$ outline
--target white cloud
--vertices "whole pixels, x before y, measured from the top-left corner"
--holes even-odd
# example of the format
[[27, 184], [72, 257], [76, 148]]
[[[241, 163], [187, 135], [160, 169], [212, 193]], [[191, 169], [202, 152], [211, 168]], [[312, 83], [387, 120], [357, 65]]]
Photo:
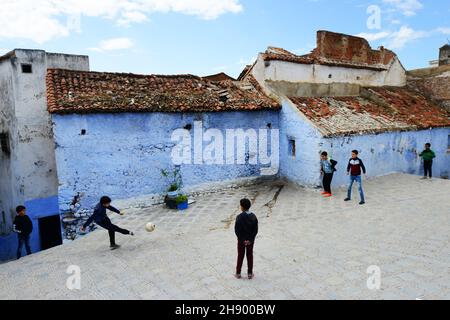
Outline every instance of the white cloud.
[[387, 45], [388, 48], [393, 49], [399, 49], [403, 48], [406, 44], [412, 41], [429, 36], [432, 33], [425, 31], [418, 31], [406, 26], [402, 26], [398, 31], [392, 33], [389, 37], [389, 41]]
[[119, 25], [128, 25], [132, 23], [141, 23], [147, 21], [152, 13], [162, 13], [175, 12], [183, 14], [196, 16], [203, 19], [214, 19], [225, 13], [237, 13], [243, 10], [240, 0], [121, 0], [12, 0], [0, 0], [0, 39], [23, 39], [32, 40], [37, 43], [43, 43], [56, 38], [68, 36], [72, 32], [81, 32], [79, 23], [82, 17], [95, 17], [112, 20]]
[[370, 41], [374, 41], [383, 40], [386, 47], [390, 49], [400, 49], [406, 46], [406, 44], [419, 39], [439, 35], [450, 35], [450, 27], [441, 27], [431, 30], [432, 31], [415, 30], [412, 28], [407, 26], [403, 26], [397, 31], [384, 31], [377, 33], [361, 33], [357, 35]]
[[248, 65], [253, 65], [257, 59], [256, 57], [253, 57], [249, 58], [242, 58], [236, 63], [242, 67], [244, 67]]
[[386, 31], [382, 31], [384, 32], [372, 33], [361, 33], [356, 36], [364, 38], [369, 41], [376, 41], [387, 38], [388, 37], [392, 34], [391, 33]]
[[114, 39], [109, 39], [101, 41], [98, 47], [90, 48], [87, 50], [99, 52], [110, 51], [128, 49], [133, 47], [134, 45], [133, 41], [127, 38], [112, 38]]
[[437, 31], [438, 32], [445, 35], [450, 35], [450, 27], [441, 27], [436, 29]]
[[397, 31], [384, 31], [377, 33], [361, 33], [357, 36], [363, 37], [369, 41], [376, 41], [383, 40], [386, 47], [390, 49], [399, 49], [403, 48], [407, 44], [412, 41], [430, 36], [434, 33], [427, 31], [415, 30], [407, 26], [403, 26]]
[[396, 11], [400, 11], [403, 15], [408, 16], [412, 16], [416, 15], [417, 11], [421, 10], [423, 8], [423, 4], [418, 0], [383, 0], [384, 3], [392, 5]]

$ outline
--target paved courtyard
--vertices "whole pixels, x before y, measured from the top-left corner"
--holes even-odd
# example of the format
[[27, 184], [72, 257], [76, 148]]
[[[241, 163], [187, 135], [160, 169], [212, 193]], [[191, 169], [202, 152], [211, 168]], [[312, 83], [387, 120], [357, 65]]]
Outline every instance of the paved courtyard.
[[[335, 198], [323, 199], [318, 190], [300, 188], [278, 182], [273, 182], [228, 190], [215, 194], [202, 196], [185, 212], [170, 211], [160, 206], [143, 209], [128, 209], [124, 217], [110, 215], [117, 224], [135, 231], [136, 237], [117, 236], [117, 241], [123, 246], [117, 251], [109, 251], [107, 231], [100, 229], [71, 243], [15, 261], [0, 265], [0, 299], [418, 299], [450, 299], [450, 180], [421, 181], [418, 177], [407, 175], [391, 175], [366, 181], [367, 204], [359, 207], [357, 199], [349, 203], [344, 203], [345, 189], [338, 190]], [[255, 245], [255, 280], [234, 280], [235, 249], [234, 220], [238, 210], [238, 202], [243, 196], [254, 200], [253, 210], [260, 220], [260, 232]], [[67, 268], [70, 264], [81, 267], [81, 290], [70, 291], [66, 288]], [[378, 266], [381, 271], [381, 289], [369, 290], [367, 285], [369, 266]], [[158, 226], [154, 233], [144, 232], [145, 223], [152, 221]]]

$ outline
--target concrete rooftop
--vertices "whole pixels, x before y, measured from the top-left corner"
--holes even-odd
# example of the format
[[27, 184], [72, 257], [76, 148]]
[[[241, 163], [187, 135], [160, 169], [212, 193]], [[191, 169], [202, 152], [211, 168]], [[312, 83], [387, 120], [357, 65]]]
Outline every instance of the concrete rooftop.
[[[407, 175], [391, 175], [366, 182], [367, 205], [359, 207], [356, 197], [353, 202], [344, 203], [345, 189], [338, 190], [335, 198], [323, 199], [317, 190], [303, 189], [275, 182], [228, 190], [216, 194], [200, 196], [187, 212], [169, 211], [160, 206], [143, 209], [129, 209], [125, 217], [113, 216], [116, 223], [137, 232], [134, 238], [117, 235], [117, 241], [123, 247], [115, 251], [109, 251], [107, 231], [100, 229], [74, 242], [15, 261], [0, 265], [0, 299], [418, 299], [450, 299], [450, 180], [421, 181], [419, 177]], [[255, 201], [252, 209], [259, 217], [260, 231], [255, 248], [255, 279], [251, 281], [233, 279], [236, 241], [233, 228], [239, 199], [245, 196]], [[71, 291], [66, 288], [66, 270], [69, 265], [78, 265], [81, 269], [81, 291]], [[367, 288], [367, 268], [374, 265], [381, 269], [381, 289], [373, 291]], [[143, 226], [150, 221], [156, 223], [158, 229], [153, 233], [146, 233]]]

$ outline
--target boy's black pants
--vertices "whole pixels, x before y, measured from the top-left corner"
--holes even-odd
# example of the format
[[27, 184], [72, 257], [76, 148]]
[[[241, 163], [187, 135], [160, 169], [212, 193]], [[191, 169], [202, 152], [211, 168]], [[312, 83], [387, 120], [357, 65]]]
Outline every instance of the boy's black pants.
[[250, 245], [246, 246], [245, 241], [241, 240], [238, 240], [237, 248], [238, 252], [237, 264], [236, 269], [236, 274], [240, 275], [244, 259], [244, 255], [245, 257], [246, 255], [247, 259], [248, 275], [253, 274], [253, 255], [254, 241], [252, 241]]
[[335, 173], [324, 173], [323, 178], [323, 187], [325, 192], [331, 193], [331, 184], [334, 174]]
[[433, 160], [425, 160], [424, 163], [424, 175], [425, 177], [430, 176], [428, 177], [432, 178], [432, 170]]
[[130, 231], [121, 228], [113, 224], [109, 218], [107, 218], [100, 222], [96, 222], [98, 225], [107, 230], [108, 230], [110, 241], [110, 245], [113, 246], [116, 244], [115, 241], [115, 232], [118, 232], [122, 234], [126, 235], [130, 234]]
[[26, 251], [29, 256], [31, 254], [30, 241], [30, 235], [22, 234], [18, 234], [18, 244], [17, 255], [17, 259], [20, 259], [22, 255], [22, 248], [25, 243], [25, 245]]

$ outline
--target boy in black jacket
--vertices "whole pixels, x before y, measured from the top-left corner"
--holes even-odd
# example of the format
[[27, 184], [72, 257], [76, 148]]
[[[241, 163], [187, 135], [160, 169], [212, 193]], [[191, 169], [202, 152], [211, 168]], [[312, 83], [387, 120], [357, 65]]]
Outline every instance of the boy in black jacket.
[[241, 271], [245, 254], [247, 256], [248, 274], [248, 279], [253, 279], [253, 253], [254, 243], [256, 236], [258, 232], [258, 220], [254, 213], [249, 212], [251, 205], [250, 200], [246, 199], [241, 199], [240, 204], [242, 213], [237, 216], [235, 226], [235, 232], [238, 239], [237, 250], [238, 248], [238, 254], [235, 278], [240, 279], [241, 277]]
[[26, 251], [29, 256], [31, 254], [31, 250], [29, 240], [30, 242], [30, 235], [33, 231], [33, 227], [31, 219], [26, 215], [26, 208], [23, 206], [18, 206], [16, 209], [17, 215], [14, 220], [13, 225], [13, 231], [18, 234], [18, 240], [17, 259], [21, 259], [22, 249], [23, 245], [25, 244]]
[[94, 212], [84, 224], [81, 228], [81, 231], [84, 232], [89, 225], [94, 221], [98, 225], [109, 231], [110, 245], [110, 249], [114, 250], [121, 247], [115, 243], [115, 231], [125, 235], [129, 235], [133, 236], [135, 234], [127, 230], [121, 228], [113, 224], [106, 214], [106, 210], [112, 211], [120, 215], [123, 215], [119, 210], [110, 205], [112, 201], [109, 197], [105, 196], [100, 199], [100, 203], [98, 203], [94, 210]]

